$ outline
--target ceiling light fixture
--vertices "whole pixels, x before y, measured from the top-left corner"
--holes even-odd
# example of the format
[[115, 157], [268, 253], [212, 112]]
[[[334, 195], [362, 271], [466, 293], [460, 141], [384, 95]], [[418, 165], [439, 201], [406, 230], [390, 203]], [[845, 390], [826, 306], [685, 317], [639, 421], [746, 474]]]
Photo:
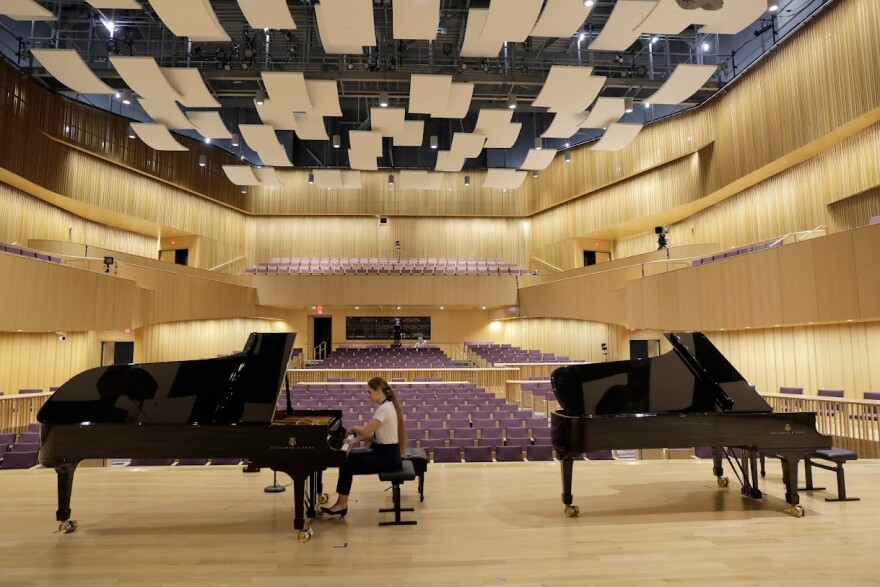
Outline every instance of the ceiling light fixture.
[[136, 134], [134, 130], [134, 128], [130, 123], [128, 130], [128, 138], [132, 139], [136, 138]]
[[388, 179], [388, 184], [390, 188], [393, 188], [395, 183], [395, 180], [393, 174], [389, 174]]
[[198, 163], [200, 167], [204, 168], [205, 166], [206, 168], [207, 160], [206, 155], [202, 154], [203, 155], [199, 155]]
[[337, 149], [341, 148], [341, 136], [337, 134], [332, 136], [332, 142], [333, 148]]
[[533, 170], [531, 174], [532, 178], [537, 178], [539, 177], [539, 173], [537, 170]]
[[430, 148], [433, 149], [438, 149], [439, 143], [438, 137], [437, 135], [434, 135], [430, 136]]
[[541, 150], [543, 149], [543, 145], [542, 138], [537, 136], [534, 140], [534, 146], [535, 150]]
[[234, 147], [238, 147], [240, 144], [240, 135], [237, 133], [232, 133], [231, 138], [231, 145]]
[[126, 88], [126, 89], [122, 90], [121, 95], [121, 102], [126, 105], [130, 105], [132, 102], [132, 94], [131, 90]]
[[771, 12], [775, 12], [779, 10], [779, 2], [776, 0], [768, 0], [768, 11]]
[[256, 92], [256, 94], [254, 99], [254, 103], [259, 106], [264, 105], [266, 97], [265, 91], [261, 89]]
[[507, 107], [512, 110], [517, 108], [517, 96], [514, 94], [512, 94], [508, 97], [507, 102]]
[[570, 151], [565, 151], [564, 156], [564, 162], [567, 164], [571, 163], [571, 159], [572, 159]]
[[308, 183], [309, 185], [313, 185], [314, 183], [314, 175], [313, 173], [309, 173], [308, 176]]
[[469, 175], [466, 175], [464, 178], [464, 183], [465, 187], [470, 187], [471, 183], [471, 179]]
[[703, 42], [701, 46], [703, 52], [707, 52], [709, 51], [711, 47], [709, 43], [707, 42]]
[[633, 111], [633, 99], [631, 98], [624, 98], [625, 112], [626, 113], [632, 113]]
[[242, 186], [240, 190], [241, 195], [242, 194], [246, 194], [247, 192], [247, 188], [243, 186]]
[[584, 6], [587, 7], [592, 7], [594, 4], [594, 0], [584, 0]]
[[656, 36], [652, 36], [650, 40], [650, 44], [652, 44], [652, 45], [658, 42], [659, 41], [659, 37], [655, 35]]
[[388, 107], [389, 103], [389, 97], [387, 92], [381, 92], [379, 98], [379, 105], [384, 108]]

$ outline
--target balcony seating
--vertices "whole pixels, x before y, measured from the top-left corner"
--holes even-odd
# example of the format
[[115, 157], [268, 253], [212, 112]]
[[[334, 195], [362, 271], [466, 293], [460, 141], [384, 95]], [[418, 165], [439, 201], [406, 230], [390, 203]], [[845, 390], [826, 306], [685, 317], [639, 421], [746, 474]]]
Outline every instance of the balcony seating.
[[430, 346], [425, 349], [417, 349], [404, 347], [392, 348], [386, 346], [342, 345], [328, 355], [326, 359], [317, 365], [317, 369], [346, 369], [369, 368], [405, 369], [412, 368], [420, 369], [425, 368], [456, 368], [457, 364], [436, 346]]
[[568, 357], [556, 356], [552, 353], [544, 353], [540, 350], [524, 349], [507, 344], [497, 344], [489, 342], [464, 342], [465, 348], [481, 359], [492, 365], [499, 364], [524, 363], [549, 363], [572, 362], [584, 362], [580, 360], [571, 361]]
[[46, 254], [17, 245], [9, 245], [0, 243], [0, 252], [3, 252], [20, 256], [32, 259], [60, 264], [62, 260], [58, 257], [53, 255]]
[[530, 270], [521, 268], [515, 263], [509, 263], [497, 258], [400, 258], [328, 258], [273, 257], [270, 261], [260, 261], [257, 267], [252, 267], [245, 270], [245, 274], [260, 275], [486, 275], [510, 275], [531, 274]]

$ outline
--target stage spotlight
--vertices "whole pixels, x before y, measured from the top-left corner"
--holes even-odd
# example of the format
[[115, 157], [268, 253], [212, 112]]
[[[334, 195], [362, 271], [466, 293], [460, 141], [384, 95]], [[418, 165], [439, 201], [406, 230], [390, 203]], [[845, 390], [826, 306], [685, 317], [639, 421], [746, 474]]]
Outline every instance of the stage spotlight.
[[508, 97], [507, 102], [507, 107], [512, 110], [517, 108], [517, 96], [514, 94], [512, 94]]
[[256, 93], [254, 100], [255, 104], [259, 106], [265, 105], [266, 94], [264, 90], [260, 89]]

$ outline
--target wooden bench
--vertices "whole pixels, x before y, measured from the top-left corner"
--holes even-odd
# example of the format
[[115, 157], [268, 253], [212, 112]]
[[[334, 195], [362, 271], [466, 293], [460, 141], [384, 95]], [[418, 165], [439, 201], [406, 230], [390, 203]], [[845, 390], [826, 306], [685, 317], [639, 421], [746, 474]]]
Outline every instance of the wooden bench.
[[394, 521], [386, 522], [380, 522], [379, 526], [392, 525], [414, 525], [418, 522], [413, 520], [405, 521], [401, 520], [401, 512], [413, 512], [414, 508], [401, 508], [401, 501], [400, 486], [406, 481], [416, 480], [415, 469], [411, 460], [403, 460], [401, 468], [397, 470], [379, 473], [379, 480], [385, 482], [391, 482], [394, 508], [383, 508], [378, 511], [381, 513], [394, 512], [395, 516]]

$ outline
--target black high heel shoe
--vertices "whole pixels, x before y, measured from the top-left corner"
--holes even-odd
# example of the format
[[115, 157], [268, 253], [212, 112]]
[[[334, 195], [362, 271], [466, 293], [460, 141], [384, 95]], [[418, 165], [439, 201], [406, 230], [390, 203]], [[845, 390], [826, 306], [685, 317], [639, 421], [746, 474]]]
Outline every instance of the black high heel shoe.
[[340, 519], [344, 519], [347, 513], [348, 509], [347, 507], [339, 510], [333, 510], [327, 507], [321, 507], [320, 509], [322, 513], [331, 516], [339, 516]]

